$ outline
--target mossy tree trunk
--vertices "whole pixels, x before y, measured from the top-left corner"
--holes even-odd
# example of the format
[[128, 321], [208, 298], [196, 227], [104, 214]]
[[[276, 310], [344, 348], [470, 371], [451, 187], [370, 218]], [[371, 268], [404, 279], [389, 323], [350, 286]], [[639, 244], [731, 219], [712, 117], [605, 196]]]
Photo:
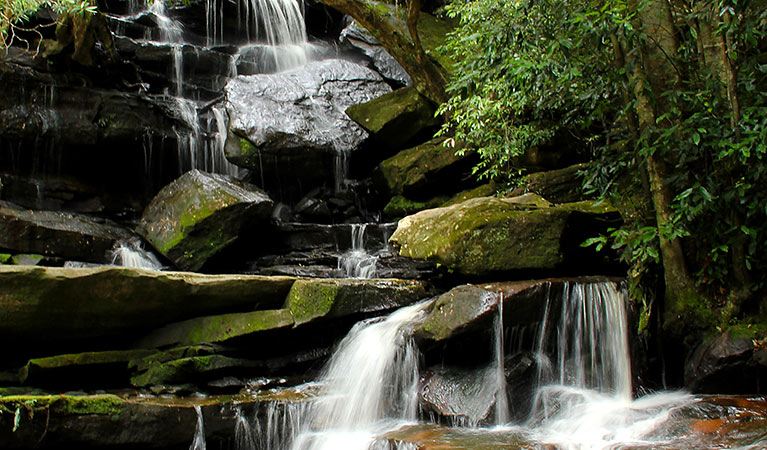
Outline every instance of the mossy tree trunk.
[[417, 26], [421, 5], [421, 0], [401, 0], [397, 6], [371, 0], [319, 0], [323, 3], [351, 16], [374, 36], [411, 76], [417, 89], [424, 95], [436, 103], [443, 103], [447, 98], [445, 91], [447, 76], [441, 65], [426, 54], [420, 42]]
[[[679, 46], [672, 17], [671, 6], [667, 0], [650, 0], [642, 2], [631, 0], [629, 4], [632, 11], [636, 12], [635, 20], [637, 29], [641, 31], [641, 37], [636, 44], [640, 60], [635, 59], [629, 63], [637, 112], [639, 132], [643, 139], [653, 139], [655, 127], [671, 127], [670, 119], [658, 120], [668, 112], [670, 107], [662, 94], [678, 86], [681, 75], [675, 63]], [[647, 150], [645, 161], [650, 187], [650, 194], [659, 231], [660, 250], [663, 264], [665, 285], [665, 312], [674, 313], [685, 296], [695, 295], [694, 284], [689, 273], [681, 239], [663, 232], [671, 224], [672, 216], [671, 206], [675, 195], [665, 182], [670, 174], [666, 158], [670, 155], [663, 149]]]

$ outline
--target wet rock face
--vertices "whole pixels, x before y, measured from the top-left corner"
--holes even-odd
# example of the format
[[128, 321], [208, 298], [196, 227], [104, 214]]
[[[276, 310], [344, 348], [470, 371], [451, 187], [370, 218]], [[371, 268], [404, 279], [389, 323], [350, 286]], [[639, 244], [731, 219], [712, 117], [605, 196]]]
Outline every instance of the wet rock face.
[[[276, 74], [239, 76], [229, 81], [225, 90], [227, 98], [226, 108], [231, 120], [226, 149], [228, 159], [238, 165], [254, 169], [256, 174], [263, 174], [267, 177], [286, 177], [292, 181], [298, 178], [305, 187], [318, 185], [324, 182], [331, 183], [337, 156], [344, 152], [353, 152], [367, 139], [367, 133], [344, 114], [344, 110], [353, 105], [371, 100], [392, 90], [378, 74], [352, 62], [340, 60], [326, 60], [308, 64], [301, 68]], [[263, 181], [266, 188], [278, 182], [270, 178]]]
[[359, 50], [369, 59], [369, 64], [386, 79], [396, 84], [404, 86], [412, 85], [412, 79], [396, 60], [392, 57], [368, 31], [361, 27], [353, 20], [341, 33], [339, 40], [342, 43]]
[[687, 362], [685, 368], [685, 385], [694, 392], [709, 393], [727, 392], [732, 393], [745, 393], [758, 392], [762, 387], [759, 380], [764, 380], [767, 375], [767, 348], [764, 344], [765, 339], [756, 338], [747, 330], [729, 330], [711, 337], [698, 346]]
[[265, 193], [254, 186], [239, 182], [231, 177], [192, 170], [161, 190], [146, 209], [136, 230], [160, 252], [174, 262], [177, 266], [186, 270], [196, 270], [202, 267], [208, 259], [233, 242], [245, 227], [268, 220], [274, 203]]
[[111, 260], [110, 251], [116, 242], [135, 236], [131, 231], [108, 220], [79, 214], [38, 210], [28, 210], [7, 202], [0, 201], [0, 248], [20, 253], [33, 253], [52, 257], [97, 263], [107, 263]]

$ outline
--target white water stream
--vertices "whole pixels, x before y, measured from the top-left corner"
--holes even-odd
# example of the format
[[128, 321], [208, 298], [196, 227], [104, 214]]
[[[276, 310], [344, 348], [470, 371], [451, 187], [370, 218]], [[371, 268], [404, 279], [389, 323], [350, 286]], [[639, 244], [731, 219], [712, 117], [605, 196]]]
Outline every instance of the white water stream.
[[[543, 368], [539, 372], [533, 410], [525, 423], [507, 423], [510, 416], [505, 398], [503, 311], [499, 311], [495, 329], [496, 367], [483, 379], [496, 394], [496, 428], [474, 429], [474, 433], [508, 433], [545, 448], [581, 450], [622, 448], [628, 446], [647, 448], [668, 443], [669, 421], [677, 410], [694, 401], [690, 394], [667, 392], [632, 399], [625, 296], [615, 283], [605, 283], [568, 284], [562, 297], [548, 299], [544, 321], [539, 328], [538, 351]], [[419, 423], [419, 353], [411, 333], [423, 319], [431, 303], [423, 302], [397, 311], [385, 319], [372, 319], [358, 323], [340, 344], [320, 379], [321, 394], [314, 400], [289, 409], [283, 404], [276, 404], [278, 413], [252, 431], [251, 437], [238, 438], [238, 450], [364, 450], [382, 448], [417, 448], [408, 443], [381, 447], [381, 436], [396, 429]], [[248, 436], [246, 431], [238, 431], [238, 436]], [[257, 435], [268, 436], [257, 442]]]

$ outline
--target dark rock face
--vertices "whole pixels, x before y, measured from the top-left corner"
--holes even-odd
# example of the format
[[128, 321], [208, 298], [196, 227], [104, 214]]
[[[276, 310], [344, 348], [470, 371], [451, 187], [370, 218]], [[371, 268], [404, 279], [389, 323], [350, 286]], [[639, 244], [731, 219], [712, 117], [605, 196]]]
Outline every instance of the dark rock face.
[[[226, 85], [227, 108], [230, 118], [230, 132], [227, 142], [227, 159], [238, 165], [254, 169], [256, 173], [271, 176], [282, 173], [282, 177], [299, 178], [305, 186], [333, 183], [335, 159], [345, 152], [354, 152], [367, 137], [367, 133], [343, 113], [349, 106], [368, 101], [390, 91], [389, 87], [377, 73], [351, 62], [340, 60], [327, 60], [308, 64], [302, 68], [270, 75], [238, 76]], [[262, 184], [268, 189], [274, 180], [265, 179]]]
[[[440, 366], [427, 370], [421, 381], [420, 404], [424, 411], [437, 415], [441, 421], [453, 426], [475, 427], [479, 425], [490, 426], [496, 421], [494, 407], [497, 401], [497, 385], [498, 369], [494, 364], [484, 367], [471, 369]], [[506, 389], [504, 393], [507, 397], [512, 415], [518, 420], [524, 420], [531, 407], [532, 396], [535, 385], [535, 359], [533, 353], [522, 352], [506, 357], [504, 363], [504, 375], [506, 379]]]
[[196, 270], [202, 267], [207, 260], [233, 242], [246, 227], [266, 220], [271, 217], [273, 202], [264, 192], [254, 186], [245, 184], [229, 177], [192, 170], [161, 190], [145, 210], [137, 231], [160, 252], [174, 262], [177, 266], [187, 270]]
[[462, 181], [470, 178], [471, 169], [476, 163], [476, 155], [469, 149], [462, 155], [455, 154], [458, 149], [445, 146], [445, 138], [438, 138], [412, 148], [401, 151], [397, 155], [385, 160], [377, 167], [374, 179], [378, 181], [383, 189], [393, 195], [402, 195], [410, 199], [421, 200], [426, 200], [439, 193], [449, 194], [458, 191], [462, 188]]
[[515, 196], [530, 192], [535, 193], [554, 203], [565, 203], [582, 201], [590, 198], [584, 194], [582, 184], [584, 183], [578, 173], [586, 168], [586, 164], [577, 164], [561, 169], [533, 173], [525, 176], [522, 185], [510, 193], [509, 196]]
[[212, 396], [191, 401], [182, 401], [154, 396], [133, 394], [120, 397], [111, 394], [89, 395], [20, 395], [3, 397], [0, 402], [3, 409], [13, 411], [20, 407], [19, 427], [14, 431], [14, 413], [0, 414], [0, 446], [6, 449], [51, 448], [152, 448], [175, 449], [187, 448], [194, 438], [198, 416], [194, 407], [199, 406], [204, 426], [204, 436], [210, 447], [224, 449], [237, 424], [238, 413], [252, 420], [265, 420], [267, 410], [278, 411], [291, 405], [297, 406], [311, 398], [311, 393], [285, 390], [273, 395]]
[[80, 269], [25, 267], [0, 265], [0, 285], [4, 286], [0, 293], [0, 337], [17, 340], [21, 343], [14, 351], [22, 352], [40, 346], [49, 347], [48, 352], [75, 348], [90, 349], [118, 348], [136, 337], [135, 332], [144, 332], [163, 325], [197, 316], [259, 308], [274, 308], [282, 306], [294, 278], [233, 275], [202, 275], [190, 273], [150, 271], [115, 267]]
[[725, 392], [734, 393], [749, 393], [758, 391], [760, 387], [760, 380], [764, 380], [767, 375], [767, 348], [750, 334], [742, 330], [736, 331], [728, 330], [722, 333], [711, 336], [709, 340], [699, 345], [687, 362], [685, 368], [685, 385], [696, 392], [707, 393]]
[[392, 57], [368, 31], [361, 27], [353, 20], [341, 33], [339, 40], [342, 44], [346, 44], [362, 52], [369, 60], [372, 67], [386, 79], [396, 84], [403, 86], [407, 86], [412, 85], [412, 79], [396, 60]]
[[68, 259], [98, 263], [107, 263], [111, 260], [110, 251], [116, 242], [134, 237], [132, 232], [108, 220], [71, 213], [22, 209], [16, 205], [0, 201], [0, 248], [20, 253], [31, 253]]

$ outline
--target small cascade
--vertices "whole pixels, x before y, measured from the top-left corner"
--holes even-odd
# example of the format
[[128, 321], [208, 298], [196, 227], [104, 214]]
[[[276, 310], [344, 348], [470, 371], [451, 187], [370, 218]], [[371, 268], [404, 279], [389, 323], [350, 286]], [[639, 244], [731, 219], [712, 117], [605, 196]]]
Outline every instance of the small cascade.
[[632, 390], [625, 291], [621, 292], [615, 283], [568, 283], [561, 299], [561, 310], [556, 324], [551, 322], [559, 300], [549, 298], [540, 330], [537, 349], [539, 365], [538, 386], [534, 402], [534, 408], [526, 427], [535, 439], [558, 448], [577, 449], [602, 449], [625, 443], [648, 445], [662, 443], [662, 427], [677, 409], [690, 403], [692, 396], [677, 392], [659, 393], [632, 400]]
[[399, 310], [385, 319], [372, 319], [358, 323], [341, 343], [329, 363], [320, 381], [324, 391], [308, 411], [305, 423], [291, 446], [292, 450], [368, 449], [379, 433], [397, 424], [415, 422], [417, 415], [419, 374], [418, 365], [419, 354], [411, 333], [412, 327], [421, 320], [429, 302], [422, 302]]
[[112, 265], [116, 265], [125, 267], [138, 268], [153, 270], [161, 270], [163, 266], [156, 256], [142, 247], [141, 242], [135, 239], [124, 241], [118, 241], [112, 251]]
[[202, 411], [200, 405], [195, 405], [194, 408], [197, 415], [197, 418], [195, 434], [192, 442], [188, 450], [206, 450], [206, 443], [205, 434]]
[[358, 278], [365, 279], [374, 278], [376, 274], [376, 267], [378, 256], [372, 255], [366, 251], [364, 243], [367, 224], [351, 224], [351, 233], [352, 248], [339, 257], [338, 264], [338, 268], [349, 278]]
[[306, 416], [311, 402], [290, 402], [274, 401], [266, 404], [261, 410], [257, 410], [250, 421], [239, 408], [236, 412], [235, 450], [282, 450], [290, 448], [294, 437], [302, 427], [302, 421]]

